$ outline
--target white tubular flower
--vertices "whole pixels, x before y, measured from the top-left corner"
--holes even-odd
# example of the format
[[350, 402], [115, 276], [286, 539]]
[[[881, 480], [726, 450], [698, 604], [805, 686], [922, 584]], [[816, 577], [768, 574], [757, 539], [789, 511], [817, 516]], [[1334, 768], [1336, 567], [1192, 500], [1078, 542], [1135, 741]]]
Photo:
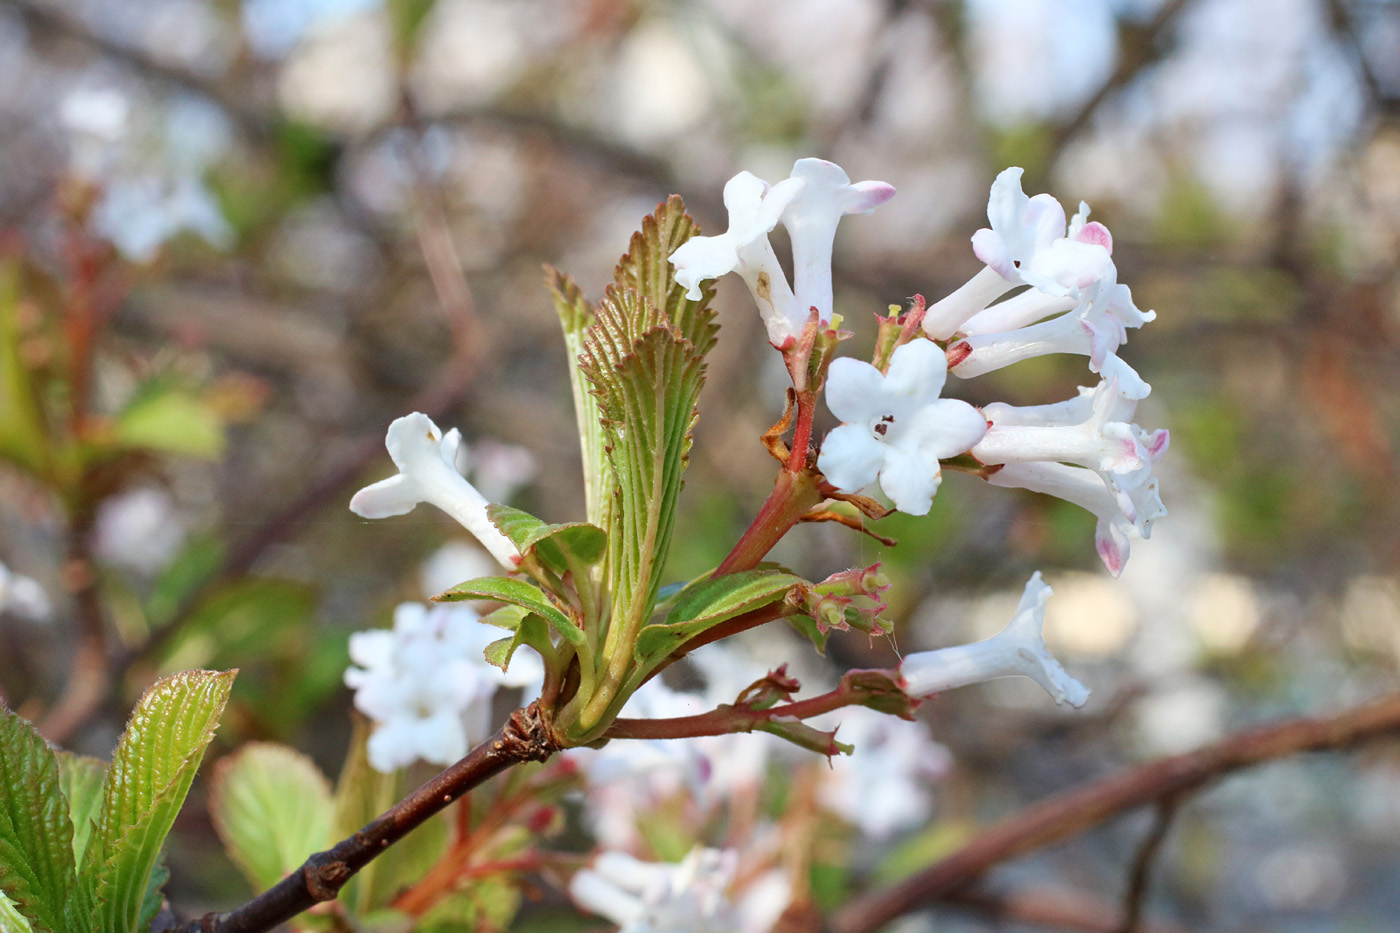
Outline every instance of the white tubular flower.
[[[1129, 558], [1131, 538], [1149, 538], [1154, 521], [1167, 513], [1159, 497], [1157, 480], [1148, 471], [1138, 474], [1133, 485], [1115, 490], [1090, 469], [1058, 463], [1010, 463], [986, 478], [993, 485], [1010, 488], [1023, 488], [1064, 499], [1093, 513], [1098, 519], [1095, 544], [1097, 552], [1110, 572], [1118, 577]], [[1149, 460], [1165, 452], [1165, 432], [1156, 432], [1161, 436], [1148, 443]]]
[[1116, 381], [1104, 381], [1092, 389], [1082, 389], [1078, 397], [1058, 404], [1021, 408], [997, 403], [983, 407], [982, 413], [990, 423], [987, 433], [970, 453], [984, 464], [1046, 461], [1075, 463], [1100, 473], [1122, 475], [1136, 473], [1150, 466], [1149, 454], [1142, 441], [1145, 434], [1141, 428], [1122, 420], [1131, 417], [1137, 403], [1118, 392]]
[[806, 325], [811, 309], [815, 308], [822, 324], [829, 324], [833, 313], [833, 298], [831, 260], [836, 229], [842, 216], [855, 213], [868, 213], [893, 197], [896, 189], [884, 182], [867, 180], [852, 185], [846, 172], [834, 163], [816, 158], [803, 158], [794, 163], [791, 179], [801, 179], [805, 184], [783, 212], [781, 221], [789, 233], [792, 245], [796, 302], [801, 319], [798, 323], [797, 334]]
[[543, 679], [543, 663], [537, 654], [523, 646], [516, 651], [508, 674], [489, 664], [482, 655], [485, 647], [501, 633], [480, 623], [477, 613], [468, 606], [403, 603], [395, 609], [393, 629], [352, 633], [348, 646], [353, 666], [347, 669], [343, 680], [355, 691], [354, 705], [376, 724], [367, 745], [372, 767], [386, 774], [420, 759], [445, 766], [465, 755], [471, 742], [483, 740], [489, 730], [490, 698], [499, 686], [524, 686]]
[[700, 282], [736, 271], [744, 280], [755, 300], [772, 342], [779, 346], [789, 338], [801, 333], [806, 322], [768, 238], [783, 212], [802, 189], [804, 181], [791, 178], [772, 186], [749, 172], [741, 172], [729, 180], [724, 189], [724, 202], [729, 215], [729, 229], [724, 234], [708, 237], [693, 237], [670, 255], [677, 281], [687, 288], [687, 297], [695, 301], [701, 297]]
[[461, 523], [507, 569], [514, 570], [520, 558], [518, 550], [492, 523], [486, 513], [488, 502], [458, 471], [455, 465], [456, 452], [462, 438], [456, 428], [444, 435], [426, 414], [414, 413], [395, 420], [387, 432], [386, 447], [400, 474], [362, 488], [350, 501], [350, 510], [363, 517], [373, 519], [405, 514], [422, 502], [434, 505]]
[[4, 563], [0, 563], [0, 614], [8, 613], [33, 621], [45, 621], [52, 615], [52, 605], [46, 592], [38, 582], [31, 578], [11, 571]]
[[1074, 297], [1104, 276], [1112, 266], [1112, 239], [1107, 229], [1097, 222], [1087, 222], [1088, 208], [1081, 202], [1081, 210], [1067, 230], [1064, 211], [1058, 201], [1047, 193], [1027, 197], [1021, 187], [1022, 168], [1014, 167], [1004, 170], [992, 184], [988, 205], [989, 228], [979, 229], [972, 238], [974, 254], [988, 266], [966, 284], [928, 309], [923, 326], [930, 336], [940, 340], [952, 337], [968, 321], [1007, 291], [1021, 284], [1029, 285], [1053, 298]]
[[[839, 166], [821, 159], [809, 158], [796, 161], [791, 177], [772, 186], [748, 172], [740, 172], [725, 185], [724, 199], [729, 215], [729, 231], [715, 237], [693, 237], [670, 256], [678, 282], [687, 287], [690, 299], [700, 298], [699, 283], [733, 271], [742, 276], [758, 306], [772, 344], [780, 348], [803, 333], [814, 307], [822, 324], [829, 324], [832, 316], [831, 254], [837, 224], [844, 214], [869, 212], [892, 197], [895, 189], [884, 182], [865, 181], [854, 184]], [[787, 229], [793, 246], [795, 295], [766, 237], [780, 220]]]
[[951, 346], [948, 351], [956, 362], [950, 369], [961, 378], [972, 378], [1023, 360], [1052, 353], [1068, 353], [1088, 356], [1090, 371], [1101, 373], [1120, 347], [1127, 339], [1127, 328], [1137, 328], [1155, 319], [1155, 312], [1139, 310], [1133, 302], [1129, 288], [1116, 282], [1116, 270], [1110, 269], [1103, 279], [1086, 291], [1073, 310], [1052, 319], [1007, 331], [993, 333], [979, 332]]
[[679, 863], [647, 863], [619, 851], [606, 851], [595, 858], [591, 867], [575, 873], [568, 890], [576, 905], [620, 925], [619, 933], [733, 933], [742, 927], [726, 892], [734, 880], [737, 858], [735, 851], [695, 848]]
[[910, 697], [922, 697], [953, 688], [1006, 676], [1022, 675], [1033, 679], [1059, 703], [1081, 708], [1088, 701], [1089, 689], [1067, 673], [1045, 647], [1042, 633], [1046, 603], [1052, 592], [1037, 570], [1029, 580], [1015, 614], [1009, 624], [998, 635], [978, 643], [912, 654], [905, 657], [899, 668], [903, 688]]
[[826, 386], [827, 407], [844, 422], [829, 433], [823, 442], [817, 466], [831, 483], [844, 492], [854, 493], [878, 479], [882, 489], [900, 511], [916, 515], [927, 514], [941, 481], [940, 458], [966, 453], [987, 431], [986, 420], [968, 402], [938, 398], [946, 380], [946, 356], [933, 342], [920, 339], [895, 349], [886, 375], [868, 363], [844, 357], [832, 361]]

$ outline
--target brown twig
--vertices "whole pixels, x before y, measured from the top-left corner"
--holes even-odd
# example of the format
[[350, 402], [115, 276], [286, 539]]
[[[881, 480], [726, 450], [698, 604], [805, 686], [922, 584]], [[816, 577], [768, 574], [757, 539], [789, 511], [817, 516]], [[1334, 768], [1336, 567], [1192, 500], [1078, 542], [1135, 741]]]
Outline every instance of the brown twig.
[[1341, 749], [1400, 732], [1400, 694], [1391, 694], [1373, 703], [1325, 718], [1300, 718], [1237, 734], [1194, 752], [1163, 759], [1129, 769], [1083, 787], [1057, 794], [989, 828], [965, 847], [896, 885], [869, 893], [850, 902], [831, 920], [830, 933], [872, 933], [897, 917], [963, 889], [998, 864], [1061, 841], [1127, 810], [1193, 791], [1223, 775], [1275, 759], [1306, 752]]
[[1165, 797], [1157, 803], [1151, 827], [1141, 842], [1130, 869], [1124, 897], [1123, 917], [1121, 922], [1116, 928], [1116, 933], [1140, 933], [1145, 900], [1152, 867], [1168, 834], [1180, 802], [1178, 797]]
[[434, 777], [359, 831], [325, 851], [310, 856], [301, 867], [258, 896], [227, 913], [207, 915], [174, 928], [167, 928], [166, 933], [264, 933], [321, 902], [335, 900], [342, 886], [362, 868], [418, 826], [476, 786], [515, 765], [528, 761], [545, 761], [559, 749], [539, 716], [538, 707], [534, 704], [516, 711], [494, 735], [452, 766]]
[[1160, 40], [1191, 0], [1167, 0], [1147, 23], [1141, 26], [1120, 22], [1118, 60], [1113, 72], [1072, 117], [1054, 128], [1050, 145], [1051, 163], [1061, 153], [1066, 145], [1086, 127], [1100, 105], [1114, 92], [1125, 87], [1147, 68], [1161, 58]]
[[[1114, 906], [1073, 892], [1050, 889], [1036, 889], [999, 893], [976, 890], [959, 892], [948, 897], [947, 901], [1009, 922], [1058, 930], [1072, 930], [1081, 933], [1119, 933], [1120, 921]], [[1142, 923], [1138, 933], [1185, 933], [1180, 927], [1151, 921]]]

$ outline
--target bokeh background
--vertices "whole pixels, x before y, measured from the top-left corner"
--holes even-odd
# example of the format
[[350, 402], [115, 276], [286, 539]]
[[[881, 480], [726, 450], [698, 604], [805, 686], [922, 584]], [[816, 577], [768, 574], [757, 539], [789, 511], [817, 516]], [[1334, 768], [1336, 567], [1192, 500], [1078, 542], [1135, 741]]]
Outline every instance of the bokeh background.
[[[837, 668], [891, 663], [895, 651], [987, 635], [1004, 621], [1026, 576], [1039, 567], [1054, 587], [1048, 640], [1096, 692], [1086, 712], [1064, 715], [1018, 683], [1000, 682], [941, 698], [926, 713], [956, 763], [937, 791], [939, 829], [916, 840], [926, 856], [965, 838], [972, 825], [1127, 762], [1195, 747], [1252, 722], [1341, 709], [1394, 686], [1400, 655], [1400, 509], [1394, 457], [1400, 414], [1400, 4], [1390, 0], [704, 0], [0, 0], [0, 247], [23, 352], [3, 365], [61, 374], [76, 320], [98, 321], [87, 386], [87, 419], [141, 437], [159, 456], [128, 457], [75, 492], [21, 462], [0, 467], [0, 561], [44, 585], [54, 609], [43, 622], [12, 610], [0, 622], [0, 681], [8, 704], [39, 719], [59, 705], [85, 638], [81, 594], [98, 586], [110, 678], [62, 731], [72, 747], [106, 756], [132, 700], [158, 671], [199, 665], [242, 667], [220, 746], [269, 737], [301, 746], [334, 772], [346, 737], [345, 634], [384, 621], [396, 600], [425, 596], [420, 565], [459, 532], [435, 514], [364, 524], [343, 507], [356, 485], [388, 474], [383, 428], [413, 406], [465, 431], [481, 484], [556, 522], [582, 516], [577, 444], [557, 322], [542, 283], [542, 262], [570, 271], [595, 298], [640, 218], [672, 191], [710, 233], [725, 227], [721, 187], [740, 168], [777, 181], [797, 156], [818, 155], [899, 189], [888, 206], [844, 224], [836, 248], [836, 306], [869, 345], [869, 316], [920, 292], [935, 301], [978, 269], [967, 239], [984, 221], [987, 187], [1001, 167], [1023, 165], [1027, 190], [1088, 203], [1113, 232], [1119, 277], [1157, 317], [1122, 353], [1155, 388], [1137, 420], [1173, 432], [1161, 486], [1170, 513], [1114, 582], [1093, 556], [1093, 518], [1068, 505], [948, 476], [930, 518], [887, 520], [894, 550], [829, 527], [800, 528], [777, 556], [812, 575], [882, 559], [895, 581], [896, 641], [840, 637], [829, 652]], [[1174, 824], [1149, 903], [1154, 915], [1197, 930], [1394, 930], [1400, 906], [1400, 746], [1375, 745], [1357, 754], [1282, 762], [1231, 779], [1189, 803]], [[780, 415], [783, 374], [741, 287], [720, 285], [722, 339], [711, 364], [674, 562], [677, 580], [715, 565], [766, 494], [771, 466], [756, 437]], [[1113, 902], [1146, 819], [1139, 814], [1000, 872], [998, 885], [1053, 885]], [[176, 830], [176, 901], [225, 904], [243, 893], [195, 806]], [[1089, 377], [1080, 359], [1044, 359], [949, 388], [969, 401], [1032, 404], [1064, 398]], [[938, 930], [1020, 929], [947, 908]], [[48, 313], [67, 321], [62, 344], [42, 338]]]

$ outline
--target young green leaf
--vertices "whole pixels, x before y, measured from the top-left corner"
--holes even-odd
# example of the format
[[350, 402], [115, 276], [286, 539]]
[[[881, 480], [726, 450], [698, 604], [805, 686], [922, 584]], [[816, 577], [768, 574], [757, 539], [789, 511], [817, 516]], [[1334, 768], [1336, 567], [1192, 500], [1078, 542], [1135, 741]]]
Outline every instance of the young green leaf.
[[4, 894], [0, 892], [0, 933], [32, 933], [33, 929], [26, 918], [18, 912], [13, 903], [6, 898]]
[[156, 870], [161, 847], [185, 798], [226, 703], [236, 672], [185, 671], [156, 682], [140, 700], [121, 738], [105, 781], [101, 816], [85, 850], [83, 878], [97, 898], [90, 928], [103, 933], [133, 933], [138, 929], [152, 875]]
[[587, 329], [593, 324], [594, 310], [571, 277], [550, 266], [545, 265], [546, 281], [560, 319], [566, 346], [566, 354], [580, 439], [585, 484], [586, 514], [589, 521], [602, 528], [609, 528], [613, 482], [610, 466], [604, 454], [605, 439], [600, 421], [598, 405], [580, 368], [579, 362]]
[[507, 670], [511, 659], [517, 648], [522, 644], [528, 645], [536, 650], [547, 661], [555, 657], [555, 651], [548, 634], [549, 628], [544, 619], [532, 612], [521, 617], [512, 636], [494, 641], [487, 646], [484, 652], [485, 659], [503, 671]]
[[747, 612], [779, 601], [795, 586], [803, 582], [802, 578], [785, 572], [770, 570], [751, 570], [712, 578], [707, 577], [688, 586], [676, 598], [671, 610], [664, 620], [644, 627], [636, 642], [635, 656], [639, 664], [648, 669], [663, 660], [683, 644], [717, 624]]
[[66, 905], [75, 886], [76, 872], [72, 849], [72, 827], [61, 787], [58, 760], [34, 727], [9, 710], [0, 705], [0, 891], [35, 930], [61, 933], [67, 928]]
[[60, 750], [57, 754], [60, 770], [60, 776], [73, 828], [73, 852], [76, 864], [81, 864], [90, 835], [97, 821], [103, 796], [103, 784], [108, 766], [106, 762]]
[[288, 747], [272, 743], [248, 743], [235, 754], [219, 762], [214, 774], [209, 811], [229, 856], [256, 890], [269, 887], [300, 865], [307, 855], [330, 846], [333, 808], [330, 784], [309, 758]]
[[644, 219], [640, 230], [633, 234], [628, 250], [615, 270], [615, 284], [618, 291], [633, 291], [658, 308], [676, 331], [693, 345], [701, 356], [707, 355], [717, 338], [718, 327], [713, 322], [715, 312], [708, 306], [713, 297], [714, 283], [709, 281], [702, 286], [702, 299], [693, 302], [685, 296], [688, 289], [676, 282], [669, 258], [682, 244], [700, 233], [700, 228], [686, 212], [683, 200], [677, 195], [671, 195], [666, 202], [659, 204], [654, 213]]
[[587, 523], [549, 524], [519, 509], [499, 504], [491, 504], [487, 509], [488, 515], [499, 530], [509, 538], [523, 555], [533, 554], [555, 573], [564, 574], [570, 567], [570, 560], [583, 565], [593, 564], [602, 558], [606, 550], [607, 538], [601, 528]]
[[434, 598], [440, 601], [452, 601], [484, 599], [501, 601], [524, 608], [540, 616], [565, 639], [576, 645], [582, 644], [585, 636], [579, 627], [538, 589], [523, 581], [502, 577], [485, 577], [463, 583]]
[[608, 440], [607, 451], [616, 478], [614, 527], [608, 530], [610, 591], [613, 596], [612, 623], [635, 633], [652, 612], [674, 529], [675, 514], [705, 371], [703, 358], [691, 343], [664, 323], [653, 306], [646, 305], [633, 293], [610, 292], [600, 307], [584, 353], [583, 368], [595, 387]]

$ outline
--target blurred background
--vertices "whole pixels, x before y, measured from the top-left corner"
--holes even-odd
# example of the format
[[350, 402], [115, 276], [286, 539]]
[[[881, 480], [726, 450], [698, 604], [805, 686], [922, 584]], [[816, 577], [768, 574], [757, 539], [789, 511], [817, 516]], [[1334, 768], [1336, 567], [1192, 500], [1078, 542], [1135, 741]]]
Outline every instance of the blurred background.
[[[1400, 4], [1390, 0], [696, 0], [0, 0], [0, 563], [0, 690], [7, 702], [77, 750], [107, 756], [132, 701], [159, 671], [195, 666], [241, 667], [219, 747], [267, 737], [302, 747], [333, 774], [348, 735], [345, 636], [446, 585], [461, 534], [437, 512], [366, 524], [344, 508], [354, 488], [392, 472], [382, 443], [389, 420], [417, 408], [463, 430], [482, 491], [558, 522], [582, 517], [582, 489], [563, 347], [540, 265], [568, 270], [595, 299], [641, 217], [675, 191], [709, 234], [726, 227], [721, 188], [741, 168], [776, 182], [798, 156], [817, 155], [899, 189], [888, 206], [844, 223], [836, 248], [836, 298], [863, 354], [887, 305], [946, 295], [980, 268], [968, 244], [1001, 167], [1024, 166], [1027, 190], [1087, 203], [1113, 233], [1119, 277], [1157, 317], [1122, 353], [1155, 388], [1136, 420], [1173, 432], [1161, 488], [1169, 513], [1114, 582], [1093, 555], [1093, 517], [1065, 504], [948, 475], [929, 518], [886, 520], [893, 550], [833, 526], [800, 528], [775, 556], [812, 576], [879, 559], [894, 579], [895, 640], [836, 637], [828, 654], [836, 669], [892, 663], [896, 650], [945, 645], [995, 631], [1036, 567], [1054, 587], [1048, 641], [1096, 693], [1086, 712], [1062, 715], [1020, 682], [994, 682], [927, 703], [927, 719], [954, 762], [936, 790], [936, 827], [913, 841], [924, 859], [1019, 805], [1138, 759], [1190, 749], [1254, 722], [1341, 709], [1393, 687], [1400, 658], [1400, 510], [1394, 454], [1400, 417]], [[1184, 807], [1153, 881], [1152, 914], [1197, 930], [1394, 930], [1400, 904], [1400, 746], [1374, 745], [1359, 753], [1277, 763], [1228, 780]], [[725, 280], [719, 290], [721, 342], [712, 359], [674, 559], [674, 579], [694, 577], [720, 561], [767, 493], [771, 465], [757, 438], [781, 413], [784, 375], [741, 286]], [[1139, 813], [993, 876], [1004, 887], [1051, 884], [1113, 902], [1147, 820]], [[1090, 378], [1080, 358], [1050, 357], [949, 387], [973, 403], [1058, 401]], [[174, 838], [176, 901], [225, 904], [246, 894], [191, 806]], [[946, 908], [938, 930], [1022, 929]]]

